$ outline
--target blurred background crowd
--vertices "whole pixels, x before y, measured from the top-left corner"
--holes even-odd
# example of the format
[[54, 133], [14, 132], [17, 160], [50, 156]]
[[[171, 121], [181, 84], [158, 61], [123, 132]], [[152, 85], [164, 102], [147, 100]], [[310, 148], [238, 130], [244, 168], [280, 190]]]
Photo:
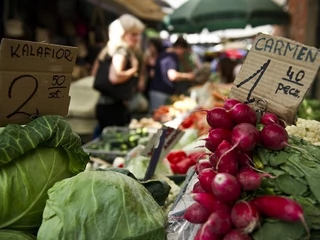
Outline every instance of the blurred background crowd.
[[[73, 80], [70, 91], [72, 98], [68, 118], [75, 131], [90, 138], [99, 136], [105, 126], [126, 126], [136, 119], [151, 117], [165, 121], [162, 116], [170, 111], [164, 106], [174, 103], [180, 104], [180, 108], [191, 108], [196, 104], [207, 101], [209, 96], [202, 91], [210, 89], [210, 102], [226, 89], [227, 93], [239, 71], [256, 33], [263, 32], [278, 36], [282, 36], [320, 48], [320, 2], [316, 0], [251, 0], [250, 6], [245, 6], [239, 1], [226, 0], [222, 3], [214, 0], [89, 0], [2, 0], [0, 7], [1, 22], [0, 27], [0, 38], [4, 37], [74, 46], [78, 47], [79, 53], [72, 76]], [[107, 57], [112, 57], [107, 77], [113, 84], [130, 85], [130, 91], [124, 91], [119, 99], [102, 94], [93, 88], [96, 76], [103, 74], [101, 69]], [[309, 93], [311, 98], [319, 98], [317, 80]], [[212, 90], [218, 83], [221, 87], [218, 92]]]

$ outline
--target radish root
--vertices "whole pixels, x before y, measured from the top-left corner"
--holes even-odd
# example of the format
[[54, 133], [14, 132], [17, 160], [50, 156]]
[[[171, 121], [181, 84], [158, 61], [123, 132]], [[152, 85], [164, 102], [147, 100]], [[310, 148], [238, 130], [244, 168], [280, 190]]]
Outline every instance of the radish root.
[[217, 171], [222, 158], [232, 151], [237, 147], [239, 143], [236, 144], [231, 148], [221, 155], [217, 162], [216, 167]]

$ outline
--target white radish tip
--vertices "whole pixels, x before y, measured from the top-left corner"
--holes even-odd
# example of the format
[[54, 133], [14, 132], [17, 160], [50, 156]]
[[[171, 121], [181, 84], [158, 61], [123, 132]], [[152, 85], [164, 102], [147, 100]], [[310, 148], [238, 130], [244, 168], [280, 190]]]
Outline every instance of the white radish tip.
[[214, 177], [214, 181], [218, 184], [223, 184], [227, 179], [225, 175], [223, 174], [217, 174], [215, 178]]

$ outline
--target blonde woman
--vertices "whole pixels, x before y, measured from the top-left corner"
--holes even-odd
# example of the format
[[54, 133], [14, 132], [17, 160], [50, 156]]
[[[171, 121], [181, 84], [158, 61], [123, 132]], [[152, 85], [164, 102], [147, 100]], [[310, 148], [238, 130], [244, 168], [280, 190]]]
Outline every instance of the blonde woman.
[[144, 25], [140, 20], [129, 14], [124, 14], [109, 25], [109, 40], [105, 47], [101, 51], [93, 67], [92, 74], [95, 76], [99, 68], [99, 65], [102, 66], [101, 62], [108, 56], [112, 58], [111, 65], [109, 71], [109, 76], [105, 76], [106, 81], [110, 81], [113, 85], [125, 84], [130, 86], [130, 90], [124, 93], [119, 97], [123, 100], [118, 100], [112, 97], [102, 94], [96, 106], [96, 116], [99, 123], [99, 128], [98, 135], [106, 126], [125, 126], [130, 122], [130, 118], [127, 106], [127, 101], [129, 101], [133, 94], [134, 88], [138, 86], [139, 66], [139, 62], [137, 58], [138, 54], [140, 54], [141, 38], [142, 33], [144, 30]]

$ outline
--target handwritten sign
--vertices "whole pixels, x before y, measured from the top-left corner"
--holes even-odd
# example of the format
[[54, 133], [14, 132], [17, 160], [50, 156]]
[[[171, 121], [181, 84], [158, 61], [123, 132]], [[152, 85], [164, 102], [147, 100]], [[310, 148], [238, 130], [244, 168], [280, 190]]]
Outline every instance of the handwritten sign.
[[23, 124], [27, 123], [31, 120], [33, 116], [46, 115], [59, 115], [63, 116], [67, 115], [70, 101], [69, 90], [72, 77], [72, 73], [77, 55], [77, 48], [50, 44], [8, 39], [3, 39], [1, 43], [0, 60], [0, 126], [4, 126], [10, 123]]
[[261, 100], [266, 103], [267, 111], [275, 113], [281, 118], [289, 124], [294, 123], [297, 109], [301, 103], [315, 78], [319, 68], [320, 62], [320, 54], [317, 48], [307, 46], [289, 39], [262, 34], [258, 34], [235, 81], [230, 93], [230, 97], [235, 98], [243, 102], [251, 104], [256, 104]]
[[[179, 129], [175, 129], [170, 127], [164, 127], [165, 131], [166, 129], [165, 135], [165, 139], [161, 152], [160, 159], [162, 159], [166, 157], [166, 156], [177, 143], [182, 137], [183, 136], [185, 132]], [[161, 128], [151, 139], [148, 143], [145, 148], [141, 153], [142, 156], [150, 157], [153, 153], [156, 145], [157, 147], [159, 140], [159, 139], [163, 130]]]

